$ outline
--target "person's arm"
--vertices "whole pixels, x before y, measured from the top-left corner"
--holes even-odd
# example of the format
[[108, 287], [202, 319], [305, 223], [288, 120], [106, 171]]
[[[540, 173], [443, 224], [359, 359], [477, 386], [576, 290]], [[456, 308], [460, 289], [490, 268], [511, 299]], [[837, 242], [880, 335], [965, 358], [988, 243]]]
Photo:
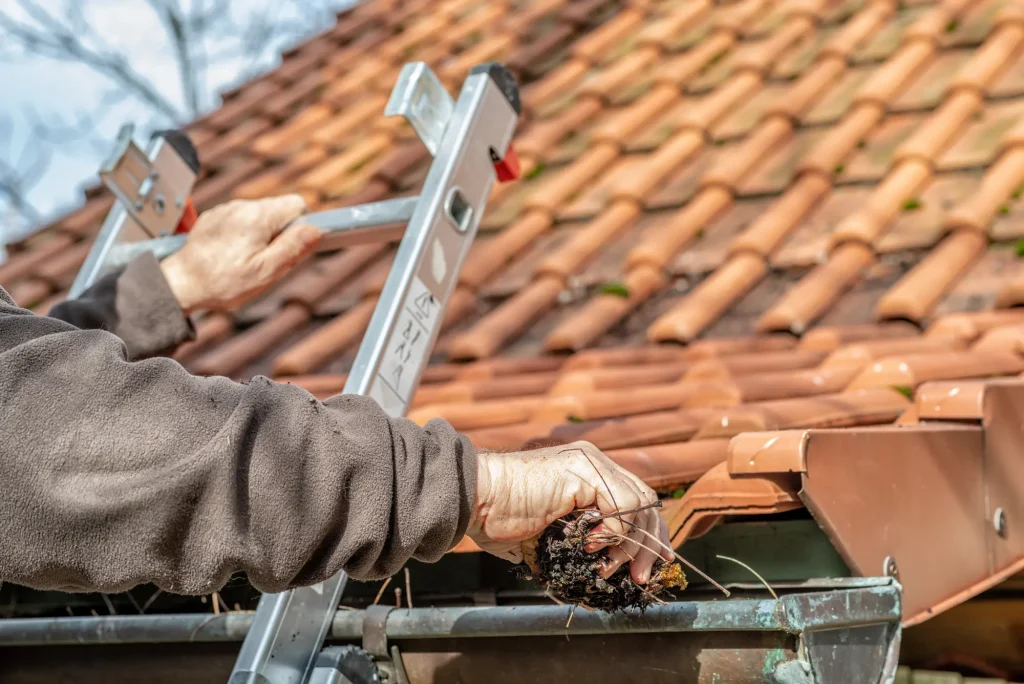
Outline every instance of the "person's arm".
[[152, 253], [144, 253], [133, 260], [121, 271], [103, 276], [77, 299], [60, 302], [50, 309], [48, 316], [62, 320], [82, 330], [107, 330], [118, 336], [126, 345], [129, 359], [142, 359], [171, 353], [178, 345], [195, 338], [195, 330], [169, 286], [158, 261]]
[[120, 272], [104, 275], [76, 300], [65, 301], [53, 306], [48, 315], [67, 322], [80, 329], [99, 329], [111, 331], [126, 343], [129, 359], [142, 359], [170, 353], [179, 345], [194, 338], [195, 331], [188, 316], [199, 309], [222, 310], [231, 309], [262, 292], [314, 249], [321, 238], [319, 229], [294, 221], [305, 211], [305, 203], [300, 195], [287, 195], [252, 201], [238, 200], [221, 205], [201, 214], [184, 247], [161, 263], [150, 253], [139, 255]]
[[[390, 576], [411, 558], [434, 562], [468, 532], [483, 549], [512, 560], [522, 560], [519, 544], [575, 508], [594, 506], [605, 513], [627, 511], [600, 524], [624, 541], [608, 551], [607, 573], [628, 560], [635, 580], [645, 582], [655, 558], [645, 538], [669, 539], [662, 518], [650, 509], [631, 510], [657, 500], [653, 491], [587, 443], [513, 454], [476, 454], [470, 442], [441, 420], [421, 428], [408, 420], [391, 418], [369, 398], [344, 395], [320, 402], [303, 389], [257, 377], [247, 384], [191, 376], [176, 362], [160, 357], [131, 363], [124, 343], [106, 330], [82, 330], [53, 317], [38, 317], [16, 306], [0, 287], [0, 567], [0, 580], [46, 589], [116, 592], [147, 581], [176, 593], [210, 593], [236, 571], [245, 571], [256, 588], [272, 592], [319, 582], [343, 569], [359, 580]], [[161, 270], [182, 311], [229, 306], [253, 295], [290, 267], [318, 238], [299, 223], [284, 229], [302, 210], [301, 197], [232, 203], [202, 215], [184, 249], [161, 263]]]
[[256, 377], [249, 384], [192, 376], [170, 358], [128, 362], [122, 341], [104, 330], [87, 331], [17, 308], [0, 287], [0, 529], [0, 580], [50, 590], [118, 592], [147, 581], [174, 593], [203, 594], [218, 589], [233, 573], [244, 570], [255, 587], [267, 593], [317, 583], [344, 569], [358, 580], [390, 577], [411, 558], [435, 562], [468, 531], [481, 547], [511, 560], [521, 560], [518, 545], [573, 509], [593, 506], [606, 513], [628, 511], [601, 523], [625, 541], [609, 551], [608, 573], [630, 558], [633, 578], [645, 583], [656, 556], [643, 548], [645, 537], [668, 538], [663, 519], [652, 510], [632, 510], [656, 500], [655, 493], [590, 445], [579, 444], [516, 454], [476, 454], [469, 440], [438, 419], [421, 428], [409, 420], [391, 418], [370, 398], [348, 395], [321, 402], [301, 388]]
[[203, 594], [219, 588], [235, 571], [245, 571], [256, 588], [272, 592], [321, 581], [343, 569], [360, 579], [387, 577], [411, 558], [435, 561], [459, 540], [469, 524], [477, 473], [476, 456], [470, 443], [441, 421], [422, 428], [407, 420], [390, 418], [370, 399], [347, 395], [320, 402], [303, 389], [257, 377], [248, 384], [192, 376], [170, 358], [128, 362], [123, 344], [109, 332], [79, 330], [66, 323], [20, 310], [0, 291], [0, 503], [0, 580], [46, 589], [114, 592], [148, 581], [174, 593]]

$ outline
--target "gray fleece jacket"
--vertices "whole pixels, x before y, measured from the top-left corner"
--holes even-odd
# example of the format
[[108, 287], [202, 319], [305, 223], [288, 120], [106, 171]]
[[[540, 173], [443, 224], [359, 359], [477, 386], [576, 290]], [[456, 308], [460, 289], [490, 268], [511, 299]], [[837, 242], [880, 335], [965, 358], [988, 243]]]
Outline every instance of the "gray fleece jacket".
[[459, 541], [467, 528], [476, 482], [476, 457], [472, 445], [442, 420], [422, 428], [408, 420], [389, 417], [373, 400], [358, 396], [337, 396], [321, 403], [303, 389], [257, 376], [245, 385], [220, 377], [195, 377], [170, 358], [149, 358], [191, 337], [193, 329], [178, 307], [153, 257], [145, 254], [116, 276], [105, 278], [77, 301], [62, 303], [45, 318], [18, 307], [0, 287], [0, 580], [43, 589], [118, 592], [148, 581], [172, 593], [205, 594], [221, 587], [232, 573], [244, 570], [253, 586], [268, 593], [316, 583], [344, 570], [359, 580], [392, 575], [410, 558], [434, 562]]

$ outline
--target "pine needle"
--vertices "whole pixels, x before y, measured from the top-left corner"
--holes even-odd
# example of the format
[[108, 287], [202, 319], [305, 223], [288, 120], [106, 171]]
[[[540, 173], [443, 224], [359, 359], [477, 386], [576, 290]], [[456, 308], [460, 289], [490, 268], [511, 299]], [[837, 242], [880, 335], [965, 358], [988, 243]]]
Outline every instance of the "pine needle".
[[737, 559], [726, 556], [716, 555], [717, 558], [730, 561], [746, 569], [758, 579], [767, 589], [774, 599], [778, 600], [778, 596], [776, 593], [763, 577], [747, 564]]

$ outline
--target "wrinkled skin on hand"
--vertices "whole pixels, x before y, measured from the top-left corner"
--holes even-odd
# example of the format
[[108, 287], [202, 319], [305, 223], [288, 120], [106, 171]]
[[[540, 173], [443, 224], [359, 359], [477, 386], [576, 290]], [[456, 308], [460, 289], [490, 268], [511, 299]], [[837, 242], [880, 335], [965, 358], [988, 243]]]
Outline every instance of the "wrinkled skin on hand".
[[191, 231], [183, 248], [163, 261], [161, 269], [182, 309], [187, 314], [200, 310], [225, 310], [234, 308], [264, 291], [315, 249], [322, 235], [319, 229], [298, 222], [291, 223], [306, 211], [305, 199], [298, 195], [285, 195], [258, 200], [235, 200], [218, 206], [202, 214]]
[[666, 523], [656, 508], [633, 510], [657, 502], [657, 494], [637, 477], [616, 464], [593, 445], [585, 441], [567, 445], [506, 454], [482, 452], [478, 456], [477, 498], [467, 534], [484, 550], [515, 563], [523, 561], [522, 542], [538, 535], [552, 522], [577, 509], [595, 508], [603, 514], [630, 511], [618, 517], [606, 517], [592, 529], [591, 535], [613, 540], [588, 545], [585, 551], [596, 552], [608, 546], [607, 559], [601, 574], [607, 578], [624, 563], [629, 561], [631, 578], [639, 584], [646, 584], [658, 555], [672, 561], [672, 554], [658, 545], [650, 535], [670, 546]]

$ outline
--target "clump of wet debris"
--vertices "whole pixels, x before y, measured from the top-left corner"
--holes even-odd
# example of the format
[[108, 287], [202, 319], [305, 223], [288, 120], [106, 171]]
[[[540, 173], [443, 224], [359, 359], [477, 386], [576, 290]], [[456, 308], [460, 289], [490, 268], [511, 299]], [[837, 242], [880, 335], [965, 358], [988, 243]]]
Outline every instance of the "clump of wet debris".
[[585, 546], [595, 540], [589, 535], [603, 518], [592, 511], [578, 511], [561, 518], [536, 537], [523, 545], [524, 563], [515, 568], [521, 578], [535, 580], [556, 601], [595, 610], [614, 612], [638, 609], [642, 612], [652, 604], [663, 603], [672, 596], [672, 591], [686, 589], [687, 579], [679, 562], [667, 562], [660, 558], [656, 562], [647, 585], [639, 585], [631, 579], [628, 564], [621, 565], [607, 580], [600, 576], [604, 553], [587, 553]]

